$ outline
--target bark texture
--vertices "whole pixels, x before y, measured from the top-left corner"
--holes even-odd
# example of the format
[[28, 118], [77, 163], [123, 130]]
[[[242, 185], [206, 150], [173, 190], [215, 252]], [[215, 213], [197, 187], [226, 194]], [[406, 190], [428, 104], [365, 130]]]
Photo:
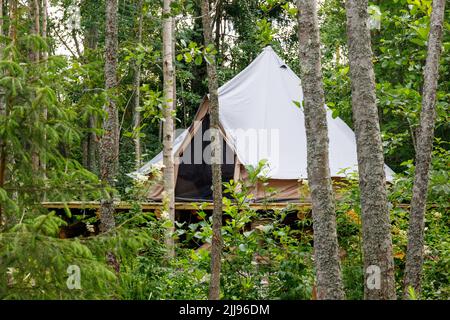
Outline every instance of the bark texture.
[[[141, 139], [140, 138], [141, 116], [140, 109], [140, 91], [141, 65], [141, 61], [135, 61], [134, 66], [134, 77], [133, 81], [134, 93], [133, 122], [134, 141], [136, 170], [140, 168], [142, 164]], [[143, 17], [143, 0], [139, 0], [138, 6], [139, 14], [138, 20], [137, 41], [139, 45], [142, 41]]]
[[[119, 126], [118, 113], [116, 105], [117, 75], [116, 76], [117, 64], [118, 38], [117, 21], [118, 4], [117, 0], [106, 0], [106, 20], [105, 43], [105, 88], [108, 94], [108, 100], [105, 106], [106, 116], [103, 122], [103, 128], [104, 132], [100, 142], [101, 146], [100, 151], [100, 174], [102, 181], [114, 187], [118, 166], [119, 144]], [[115, 227], [114, 214], [114, 204], [112, 194], [101, 201], [100, 216], [100, 231], [105, 232]]]
[[[220, 282], [221, 262], [222, 248], [223, 242], [221, 233], [222, 221], [222, 186], [221, 165], [222, 155], [219, 126], [219, 110], [218, 87], [218, 83], [215, 57], [211, 55], [208, 59], [207, 64], [208, 86], [209, 91], [210, 107], [211, 147], [212, 184], [213, 188], [213, 216], [211, 256], [211, 277], [209, 289], [209, 300], [216, 300], [220, 299]], [[205, 47], [209, 47], [214, 45], [212, 34], [212, 27], [208, 0], [202, 0], [202, 17], [204, 40]]]
[[[47, 40], [48, 32], [48, 0], [42, 0], [42, 29], [41, 31], [43, 40], [46, 41], [47, 45], [48, 38]], [[48, 49], [47, 49], [43, 51], [42, 56], [44, 61], [46, 61], [48, 57]]]
[[[43, 40], [48, 44], [48, 38], [47, 40], [48, 30], [48, 0], [42, 0], [42, 25], [41, 32]], [[45, 178], [46, 178], [47, 160], [46, 154], [44, 152], [41, 156], [41, 169]], [[46, 63], [47, 63], [48, 57], [48, 48], [46, 48], [42, 53], [42, 60]], [[48, 118], [48, 109], [45, 107], [43, 111], [43, 118], [44, 122], [47, 122]], [[46, 143], [47, 139], [47, 135], [45, 131], [44, 136], [44, 143]], [[44, 200], [46, 200], [46, 196], [44, 192]]]
[[94, 115], [90, 115], [88, 119], [88, 127], [90, 131], [88, 134], [88, 138], [87, 139], [88, 143], [87, 150], [87, 168], [92, 172], [97, 172], [98, 165], [97, 164], [98, 142], [98, 138], [94, 130], [97, 126], [97, 117]]
[[[30, 15], [32, 22], [31, 26], [32, 30], [31, 31], [34, 35], [38, 36], [42, 35], [40, 33], [40, 9], [39, 0], [30, 0], [29, 3]], [[30, 52], [31, 61], [35, 62], [39, 62], [39, 60], [40, 54], [38, 50]]]
[[[163, 171], [164, 193], [164, 208], [165, 214], [170, 221], [175, 222], [175, 186], [174, 163], [173, 151], [174, 131], [174, 123], [175, 101], [174, 102], [175, 90], [174, 86], [175, 80], [173, 41], [174, 34], [173, 29], [173, 19], [171, 15], [171, 6], [172, 0], [164, 0], [163, 11], [164, 16], [163, 29], [163, 64], [164, 94], [165, 104], [163, 110], [164, 119], [163, 128], [163, 161], [164, 167]], [[169, 256], [174, 256], [174, 242], [173, 235], [174, 227], [168, 229], [166, 237], [166, 243], [168, 250]]]
[[[0, 188], [4, 187], [5, 179], [6, 163], [5, 142], [0, 135]], [[5, 91], [3, 87], [0, 87], [0, 118], [5, 117], [6, 115]], [[0, 37], [3, 37], [3, 27], [4, 23], [3, 14], [3, 0], [0, 0]], [[4, 44], [0, 43], [0, 60], [3, 60], [3, 45]], [[2, 208], [0, 204], [0, 228], [2, 225], [3, 220], [2, 215]]]
[[9, 18], [12, 23], [10, 23], [9, 28], [9, 32], [8, 30], [10, 40], [15, 44], [17, 41], [17, 26], [18, 4], [18, 0], [10, 0], [9, 3]]
[[432, 155], [432, 151], [434, 135], [434, 130], [436, 115], [436, 96], [439, 74], [439, 64], [441, 53], [445, 7], [445, 0], [433, 0], [430, 31], [428, 39], [428, 50], [424, 74], [424, 82], [422, 100], [422, 108], [420, 118], [420, 125], [416, 141], [417, 145], [416, 149], [415, 172], [409, 224], [407, 252], [404, 283], [404, 294], [405, 298], [409, 297], [409, 287], [413, 288], [416, 294], [420, 294], [421, 288], [421, 279], [423, 262], [424, 236], [424, 220], [429, 180], [429, 174]]
[[[94, 172], [98, 172], [98, 150], [99, 140], [95, 131], [98, 126], [97, 121], [97, 117], [94, 115], [90, 115], [87, 122], [87, 127], [88, 131], [86, 136], [83, 142], [83, 164], [89, 171]], [[84, 45], [86, 49], [92, 50], [96, 50], [98, 43], [98, 31], [96, 23], [92, 23], [84, 36]]]
[[[40, 8], [38, 0], [30, 0], [30, 15], [32, 19], [32, 33], [36, 36], [41, 36], [40, 29]], [[31, 155], [32, 167], [34, 174], [40, 174], [40, 154], [38, 146], [35, 142], [31, 146]], [[36, 68], [40, 60], [40, 54], [39, 50], [32, 49], [30, 53], [30, 60], [36, 64]], [[33, 114], [37, 119], [34, 120], [39, 122], [39, 114]]]
[[370, 34], [368, 26], [368, 0], [346, 0], [346, 7], [350, 71], [352, 88], [352, 105], [357, 147], [359, 182], [361, 194], [362, 225], [363, 250], [365, 274], [365, 299], [396, 299], [392, 250], [391, 229], [386, 190], [386, 181], [384, 167], [384, 160], [376, 101], [375, 88], [375, 78], [372, 61], [372, 54]]
[[340, 268], [334, 201], [329, 165], [328, 147], [329, 143], [321, 65], [320, 50], [320, 42], [317, 13], [317, 0], [297, 0], [298, 11], [300, 59], [302, 84], [304, 101], [305, 124], [307, 141], [307, 158], [309, 186], [311, 193], [314, 235], [314, 257], [316, 273], [317, 299], [344, 299], [344, 294]]

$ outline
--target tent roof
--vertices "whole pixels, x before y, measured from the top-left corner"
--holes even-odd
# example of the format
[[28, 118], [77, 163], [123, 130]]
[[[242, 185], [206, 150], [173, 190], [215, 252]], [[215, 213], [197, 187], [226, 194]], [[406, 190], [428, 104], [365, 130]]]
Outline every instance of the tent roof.
[[[162, 164], [163, 158], [163, 153], [161, 150], [161, 152], [148, 162], [136, 171], [132, 172], [133, 173], [128, 174], [131, 178], [135, 178], [139, 175], [145, 175], [149, 174], [152, 168], [152, 166]], [[187, 129], [182, 132], [174, 139], [173, 150], [173, 154], [175, 154], [182, 144], [188, 133]]]
[[[242, 164], [247, 165], [257, 165], [260, 160], [267, 159], [269, 167], [268, 175], [273, 179], [292, 179], [307, 178], [307, 171], [306, 136], [303, 111], [296, 105], [303, 100], [300, 79], [270, 47], [266, 47], [263, 51], [249, 66], [219, 89], [220, 120], [228, 139]], [[327, 116], [329, 136], [329, 159], [331, 176], [346, 176], [341, 170], [357, 171], [357, 160], [355, 135], [345, 122], [338, 118], [333, 118], [327, 106]], [[144, 174], [149, 171], [151, 165], [161, 160], [163, 156], [159, 154], [137, 172]], [[175, 142], [174, 150], [178, 149], [186, 135], [184, 132]], [[389, 167], [385, 166], [387, 180], [391, 180], [394, 173]]]

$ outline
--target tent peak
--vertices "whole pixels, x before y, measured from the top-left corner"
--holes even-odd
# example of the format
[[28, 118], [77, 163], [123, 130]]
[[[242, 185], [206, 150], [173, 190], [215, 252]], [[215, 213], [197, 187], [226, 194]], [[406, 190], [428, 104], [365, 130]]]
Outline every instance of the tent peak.
[[[268, 174], [272, 180], [296, 180], [307, 177], [307, 148], [303, 110], [296, 105], [304, 100], [300, 79], [296, 74], [274, 50], [271, 46], [266, 46], [254, 61], [228, 82], [219, 88], [220, 121], [229, 145], [233, 149], [240, 164], [257, 166], [260, 160], [266, 159], [271, 171]], [[329, 161], [330, 173], [332, 177], [346, 177], [342, 169], [349, 168], [348, 172], [357, 171], [357, 163], [356, 142], [354, 133], [348, 125], [339, 118], [333, 118], [331, 110], [327, 109], [327, 117], [329, 144]], [[144, 172], [151, 169], [152, 165], [162, 160], [162, 152], [143, 168], [138, 172]], [[178, 151], [185, 140], [187, 145], [193, 139], [191, 134], [187, 133], [183, 140], [173, 149]], [[387, 180], [392, 180], [393, 171], [386, 166], [386, 172]], [[203, 119], [196, 116], [196, 120]]]

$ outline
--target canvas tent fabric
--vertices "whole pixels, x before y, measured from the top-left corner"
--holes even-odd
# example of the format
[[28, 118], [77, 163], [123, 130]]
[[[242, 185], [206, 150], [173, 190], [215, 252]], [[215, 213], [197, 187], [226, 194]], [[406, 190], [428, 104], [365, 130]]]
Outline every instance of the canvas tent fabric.
[[[226, 142], [224, 149], [229, 148], [234, 154], [234, 179], [245, 179], [244, 165], [256, 166], [260, 160], [267, 160], [267, 169], [265, 173], [269, 178], [269, 183], [281, 191], [278, 199], [290, 200], [298, 196], [298, 180], [307, 179], [307, 158], [306, 135], [304, 123], [304, 116], [301, 106], [303, 98], [300, 79], [270, 47], [266, 47], [260, 55], [245, 69], [219, 89], [220, 123], [223, 137]], [[357, 171], [357, 159], [355, 135], [348, 125], [339, 118], [333, 118], [331, 110], [326, 106], [329, 137], [329, 160], [331, 176], [335, 178], [345, 177], [346, 173]], [[200, 106], [193, 124], [174, 141], [174, 156], [179, 157], [191, 145], [194, 137], [198, 131], [206, 128], [203, 121], [208, 118], [208, 98], [206, 97]], [[162, 162], [162, 152], [130, 176], [145, 175], [149, 173], [152, 167]], [[386, 177], [388, 181], [392, 180], [394, 172], [387, 166], [385, 166]], [[149, 197], [155, 199], [160, 198], [161, 185]], [[183, 165], [183, 170], [200, 169], [199, 165]], [[210, 196], [200, 192], [196, 195], [201, 199], [208, 200]], [[183, 173], [178, 170], [181, 166], [176, 166], [177, 176]], [[255, 186], [255, 193], [260, 194]], [[210, 177], [205, 175], [204, 181]], [[224, 179], [229, 179], [229, 173]]]

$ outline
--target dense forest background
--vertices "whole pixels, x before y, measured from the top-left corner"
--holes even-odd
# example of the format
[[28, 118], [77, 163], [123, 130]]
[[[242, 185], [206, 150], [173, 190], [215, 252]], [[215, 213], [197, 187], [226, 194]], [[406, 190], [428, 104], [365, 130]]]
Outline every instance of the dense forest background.
[[[0, 28], [0, 98], [3, 109], [0, 115], [0, 142], [4, 152], [0, 190], [0, 298], [104, 298], [143, 299], [182, 298], [201, 299], [207, 297], [208, 251], [179, 246], [175, 259], [167, 261], [164, 254], [163, 238], [165, 225], [151, 214], [139, 211], [143, 193], [128, 174], [162, 150], [163, 99], [162, 36], [162, 2], [154, 0], [120, 0], [118, 10], [118, 87], [113, 95], [119, 112], [120, 134], [119, 173], [114, 191], [100, 180], [98, 152], [105, 104], [111, 93], [104, 89], [105, 0], [48, 0], [48, 21], [40, 21], [41, 30], [37, 33], [32, 6], [38, 4], [42, 10], [44, 1], [1, 1], [2, 17]], [[369, 9], [374, 26], [371, 31], [377, 100], [385, 161], [398, 175], [389, 189], [397, 285], [400, 293], [405, 258], [408, 211], [397, 205], [411, 200], [416, 140], [422, 97], [423, 79], [432, 0], [394, 0], [390, 1], [371, 1]], [[271, 228], [262, 227], [254, 232], [242, 232], [244, 228], [258, 213], [250, 209], [239, 215], [230, 202], [224, 210], [236, 222], [225, 227], [224, 238], [227, 247], [222, 274], [223, 297], [231, 299], [252, 298], [268, 298], [309, 299], [314, 296], [314, 275], [311, 258], [311, 221], [306, 216], [293, 227], [282, 223], [285, 217], [277, 215]], [[247, 66], [269, 44], [295, 72], [299, 71], [297, 14], [293, 2], [284, 0], [218, 0], [214, 6], [213, 27], [219, 85], [224, 84]], [[423, 297], [429, 299], [448, 299], [450, 295], [449, 186], [450, 10], [447, 6], [444, 22], [444, 34], [436, 108], [437, 114], [427, 213]], [[180, 0], [172, 2], [175, 24], [176, 128], [188, 128], [202, 99], [208, 92], [207, 74], [200, 3], [192, 0]], [[326, 104], [353, 129], [345, 9], [344, 0], [323, 0], [319, 8], [322, 63]], [[135, 201], [133, 210], [116, 218], [117, 229], [103, 235], [65, 240], [59, 239], [59, 227], [76, 220], [67, 208], [65, 220], [41, 208], [41, 201], [99, 200], [111, 191], [117, 199]], [[347, 299], [361, 299], [363, 295], [361, 262], [359, 190], [357, 183], [346, 186], [347, 191], [337, 204], [338, 233]], [[206, 219], [189, 225], [177, 225], [177, 237], [183, 242], [204, 244], [210, 236], [211, 228]], [[68, 264], [79, 265], [83, 273], [83, 290], [65, 290]], [[142, 117], [139, 128], [134, 127], [137, 64], [139, 67], [139, 111]], [[134, 142], [140, 136], [143, 157], [137, 163]], [[119, 260], [108, 264], [103, 256], [112, 249]], [[236, 198], [244, 197], [243, 193], [226, 184], [225, 189]], [[254, 265], [255, 254], [262, 259], [269, 257], [271, 262]], [[40, 154], [41, 163], [33, 161], [33, 154]]]

